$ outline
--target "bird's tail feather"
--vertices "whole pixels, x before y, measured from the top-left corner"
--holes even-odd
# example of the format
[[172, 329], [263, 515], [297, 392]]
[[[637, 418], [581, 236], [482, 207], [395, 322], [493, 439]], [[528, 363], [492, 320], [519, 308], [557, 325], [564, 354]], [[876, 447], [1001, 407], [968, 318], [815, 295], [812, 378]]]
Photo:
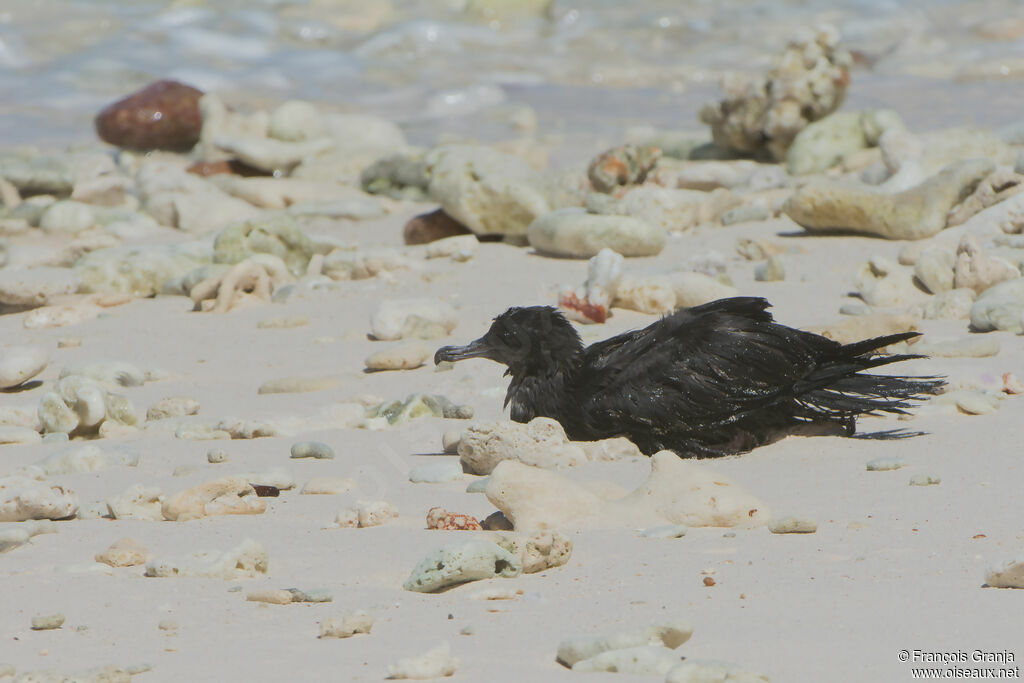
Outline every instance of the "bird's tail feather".
[[834, 361], [825, 364], [805, 379], [794, 391], [801, 418], [840, 418], [864, 414], [890, 413], [903, 414], [917, 402], [940, 392], [946, 381], [936, 377], [914, 377], [867, 374], [862, 371], [890, 364], [925, 357], [917, 354], [875, 355], [877, 349], [918, 336], [914, 331], [865, 340], [840, 347]]

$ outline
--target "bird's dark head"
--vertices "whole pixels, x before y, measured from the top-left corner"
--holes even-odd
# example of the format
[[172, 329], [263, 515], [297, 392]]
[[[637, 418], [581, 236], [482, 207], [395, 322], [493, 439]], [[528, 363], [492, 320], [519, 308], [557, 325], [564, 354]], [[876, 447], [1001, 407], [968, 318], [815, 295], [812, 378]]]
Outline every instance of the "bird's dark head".
[[513, 376], [529, 373], [563, 371], [575, 365], [583, 346], [579, 336], [571, 324], [554, 308], [547, 306], [511, 308], [496, 318], [484, 336], [463, 347], [449, 346], [439, 349], [434, 356], [435, 363], [446, 361], [452, 362], [470, 358], [487, 358], [506, 365]]

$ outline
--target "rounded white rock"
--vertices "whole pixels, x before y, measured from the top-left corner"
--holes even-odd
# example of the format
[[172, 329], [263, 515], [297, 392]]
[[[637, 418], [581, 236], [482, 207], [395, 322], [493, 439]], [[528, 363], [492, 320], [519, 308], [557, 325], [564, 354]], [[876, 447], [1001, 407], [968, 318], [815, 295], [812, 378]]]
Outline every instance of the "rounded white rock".
[[370, 317], [371, 334], [377, 340], [395, 340], [410, 336], [410, 329], [417, 319], [436, 326], [446, 334], [454, 330], [457, 323], [457, 315], [452, 306], [445, 302], [424, 298], [420, 299], [400, 299], [383, 301]]
[[28, 269], [3, 268], [0, 272], [0, 303], [21, 306], [42, 306], [55, 297], [76, 292], [81, 281], [75, 271], [66, 268], [48, 267], [37, 267]]
[[300, 100], [290, 100], [281, 104], [270, 114], [267, 133], [270, 137], [289, 142], [299, 142], [324, 137], [327, 133], [327, 126], [316, 106], [309, 102]]
[[46, 367], [48, 360], [46, 352], [38, 347], [31, 347], [20, 346], [9, 348], [0, 353], [0, 390], [15, 387], [36, 376]]
[[540, 252], [550, 255], [579, 258], [589, 258], [595, 256], [604, 248], [609, 248], [625, 257], [654, 256], [661, 252], [666, 243], [666, 233], [663, 228], [654, 226], [640, 219], [627, 216], [592, 214], [581, 208], [569, 207], [544, 214], [532, 222], [527, 232], [530, 245]]
[[81, 202], [70, 200], [62, 200], [54, 203], [42, 213], [39, 225], [44, 232], [59, 234], [77, 234], [91, 227], [97, 222], [95, 213], [89, 205]]

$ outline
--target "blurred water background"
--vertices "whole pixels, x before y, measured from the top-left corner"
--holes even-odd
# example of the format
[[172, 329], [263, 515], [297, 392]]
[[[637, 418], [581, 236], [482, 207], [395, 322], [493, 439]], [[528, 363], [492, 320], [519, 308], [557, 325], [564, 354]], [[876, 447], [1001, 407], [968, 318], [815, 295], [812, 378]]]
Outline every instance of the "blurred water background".
[[1016, 0], [651, 0], [624, 2], [612, 0], [198, 0], [167, 2], [134, 0], [3, 0], [0, 4], [0, 128], [5, 146], [28, 143], [48, 147], [95, 140], [91, 119], [102, 106], [159, 78], [174, 78], [219, 93], [236, 107], [261, 106], [290, 98], [308, 99], [339, 110], [372, 113], [401, 123], [412, 143], [429, 144], [444, 136], [494, 141], [525, 127], [551, 137], [555, 161], [577, 161], [593, 151], [596, 141], [618, 142], [628, 127], [642, 125], [682, 130], [701, 130], [695, 114], [704, 102], [717, 99], [719, 78], [729, 71], [765, 72], [796, 30], [826, 22], [837, 26], [856, 59], [846, 108], [887, 107], [897, 110], [915, 131], [960, 124], [994, 126], [1020, 119], [1024, 70], [1024, 4]]

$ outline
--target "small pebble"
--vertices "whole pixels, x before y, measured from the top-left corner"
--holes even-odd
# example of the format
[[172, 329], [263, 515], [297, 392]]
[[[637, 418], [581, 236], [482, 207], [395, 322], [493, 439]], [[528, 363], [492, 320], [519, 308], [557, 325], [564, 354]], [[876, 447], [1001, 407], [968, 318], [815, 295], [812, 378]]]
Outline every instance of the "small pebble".
[[447, 430], [442, 437], [442, 442], [443, 452], [448, 455], [456, 455], [458, 452], [458, 448], [461, 441], [462, 434], [461, 430]]
[[295, 317], [283, 317], [271, 318], [259, 321], [256, 326], [260, 329], [283, 329], [301, 327], [308, 325], [308, 319], [304, 316], [297, 316]]
[[926, 486], [937, 485], [941, 483], [941, 478], [933, 475], [919, 474], [911, 477], [909, 484], [912, 486]]
[[260, 590], [251, 592], [246, 595], [247, 601], [281, 605], [290, 604], [293, 602], [293, 596], [289, 591], [281, 589], [269, 589], [267, 590]]
[[207, 453], [207, 462], [213, 464], [217, 464], [227, 462], [228, 458], [226, 451], [223, 449], [216, 448], [214, 449], [210, 449]]
[[686, 535], [688, 527], [684, 525], [678, 525], [673, 524], [669, 525], [663, 525], [642, 529], [639, 536], [647, 538], [680, 538]]
[[872, 310], [870, 306], [866, 304], [857, 302], [847, 302], [840, 306], [839, 312], [841, 315], [858, 316], [870, 314]]
[[288, 377], [264, 382], [258, 389], [258, 394], [296, 393], [318, 392], [333, 389], [338, 385], [337, 380], [327, 377]]
[[715, 580], [709, 576], [705, 576], [702, 580], [704, 586], [709, 587], [716, 585]]
[[65, 616], [58, 612], [57, 614], [36, 616], [32, 618], [31, 627], [32, 630], [51, 630], [61, 628], [65, 621]]
[[302, 441], [292, 445], [290, 451], [290, 458], [295, 459], [309, 458], [318, 459], [333, 459], [335, 456], [333, 449], [326, 444], [316, 441]]
[[887, 471], [900, 469], [905, 466], [906, 462], [903, 458], [897, 457], [881, 457], [870, 460], [866, 464], [866, 471]]
[[292, 602], [317, 603], [333, 602], [333, 594], [327, 589], [316, 589], [302, 590], [294, 588], [285, 589], [292, 595]]
[[489, 481], [489, 477], [480, 477], [471, 482], [466, 489], [466, 493], [481, 493], [485, 492]]
[[773, 533], [777, 534], [800, 533], [815, 533], [817, 529], [817, 524], [814, 520], [790, 516], [774, 520], [769, 525], [769, 530]]
[[374, 623], [374, 618], [370, 615], [363, 611], [357, 611], [340, 619], [330, 618], [323, 621], [320, 626], [320, 638], [347, 638], [357, 634], [369, 634]]
[[1004, 562], [1000, 564], [989, 567], [986, 574], [985, 582], [989, 587], [1004, 588], [1015, 588], [1019, 589], [1024, 588], [1024, 558], [1017, 558], [1017, 559]]
[[171, 632], [179, 630], [179, 625], [176, 621], [169, 619], [165, 619], [158, 622], [158, 628], [159, 630]]
[[77, 337], [66, 337], [58, 340], [57, 347], [62, 349], [65, 348], [76, 348], [82, 346], [82, 339]]
[[777, 256], [772, 256], [767, 260], [757, 265], [754, 271], [754, 280], [765, 282], [781, 281], [785, 279], [785, 269], [781, 259]]

